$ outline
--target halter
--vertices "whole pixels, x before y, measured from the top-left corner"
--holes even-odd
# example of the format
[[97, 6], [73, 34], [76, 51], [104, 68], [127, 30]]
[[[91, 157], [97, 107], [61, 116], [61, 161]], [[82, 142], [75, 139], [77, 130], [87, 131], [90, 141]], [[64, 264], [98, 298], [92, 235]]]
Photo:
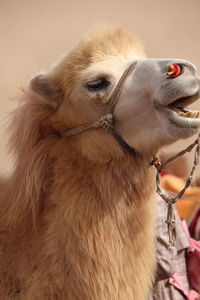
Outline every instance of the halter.
[[122, 137], [116, 129], [114, 125], [114, 117], [113, 115], [114, 109], [120, 96], [126, 80], [131, 73], [135, 67], [137, 63], [137, 61], [135, 61], [126, 69], [117, 84], [108, 101], [109, 105], [108, 112], [99, 119], [91, 124], [88, 124], [80, 126], [70, 129], [66, 130], [62, 135], [63, 137], [67, 137], [76, 135], [81, 133], [84, 131], [91, 129], [103, 128], [110, 132], [121, 147], [132, 154], [140, 156], [140, 153], [135, 149], [128, 144]]

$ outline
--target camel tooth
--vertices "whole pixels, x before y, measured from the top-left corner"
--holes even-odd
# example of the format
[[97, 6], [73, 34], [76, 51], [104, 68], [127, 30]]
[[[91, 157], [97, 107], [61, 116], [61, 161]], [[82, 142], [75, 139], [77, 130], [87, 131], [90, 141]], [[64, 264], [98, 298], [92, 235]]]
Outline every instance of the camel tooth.
[[186, 116], [185, 115], [185, 113], [183, 112], [179, 112], [178, 115], [182, 117]]
[[182, 117], [191, 118], [199, 118], [200, 116], [200, 112], [193, 112], [189, 111], [187, 112], [179, 112], [178, 115]]
[[200, 113], [199, 110], [196, 114], [196, 118], [200, 118]]
[[193, 111], [191, 117], [194, 118], [198, 118], [199, 116], [199, 112], [197, 111], [194, 112]]
[[179, 112], [178, 115], [182, 117], [192, 117], [192, 113], [189, 111], [187, 112]]
[[190, 112], [186, 112], [185, 115], [185, 117], [188, 117], [193, 118], [193, 113], [189, 111]]

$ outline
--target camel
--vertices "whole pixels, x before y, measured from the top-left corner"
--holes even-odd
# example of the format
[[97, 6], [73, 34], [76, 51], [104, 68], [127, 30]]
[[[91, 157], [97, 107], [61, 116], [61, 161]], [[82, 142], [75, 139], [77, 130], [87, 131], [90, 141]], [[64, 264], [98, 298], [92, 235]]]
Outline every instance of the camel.
[[[195, 134], [199, 130], [200, 124], [198, 113], [189, 110], [185, 107], [199, 98], [200, 81], [196, 74], [196, 69], [190, 62], [180, 59], [150, 59], [146, 58], [141, 45], [132, 34], [119, 26], [110, 26], [93, 30], [85, 35], [77, 46], [47, 72], [36, 75], [24, 91], [18, 109], [13, 113], [10, 128], [10, 149], [16, 158], [12, 175], [3, 182], [1, 188], [0, 213], [0, 300], [145, 300], [151, 289], [155, 271], [155, 237], [154, 230], [155, 208], [155, 183], [153, 167], [148, 163], [161, 147]], [[108, 120], [113, 126], [89, 126], [109, 113], [110, 105], [110, 98], [128, 68], [126, 75], [121, 83], [121, 88], [113, 107], [112, 119]], [[179, 66], [180, 72], [176, 77], [171, 75], [172, 65]], [[118, 138], [108, 129], [113, 127], [118, 134]]]

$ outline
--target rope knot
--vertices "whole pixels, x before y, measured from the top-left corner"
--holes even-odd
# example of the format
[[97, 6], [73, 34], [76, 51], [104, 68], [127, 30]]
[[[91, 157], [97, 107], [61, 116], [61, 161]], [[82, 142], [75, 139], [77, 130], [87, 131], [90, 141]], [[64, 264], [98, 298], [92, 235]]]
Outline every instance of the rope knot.
[[113, 114], [109, 113], [109, 114], [103, 116], [96, 122], [94, 127], [99, 128], [97, 127], [101, 127], [107, 130], [111, 129], [113, 126]]
[[161, 172], [163, 168], [161, 160], [157, 157], [155, 157], [151, 160], [150, 165], [154, 165], [158, 171], [159, 172]]

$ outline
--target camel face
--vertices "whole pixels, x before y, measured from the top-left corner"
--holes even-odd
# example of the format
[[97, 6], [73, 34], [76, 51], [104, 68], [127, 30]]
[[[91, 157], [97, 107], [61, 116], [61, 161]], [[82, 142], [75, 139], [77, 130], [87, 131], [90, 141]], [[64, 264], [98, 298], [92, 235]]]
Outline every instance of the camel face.
[[[115, 125], [122, 136], [131, 146], [137, 149], [141, 152], [147, 152], [153, 154], [161, 146], [192, 135], [197, 131], [200, 126], [200, 122], [199, 113], [190, 111], [185, 107], [198, 99], [200, 87], [200, 80], [195, 73], [195, 67], [190, 63], [184, 60], [178, 59], [139, 59], [134, 69], [127, 78], [123, 86], [122, 92], [114, 110]], [[109, 110], [109, 98], [115, 88], [117, 83], [125, 70], [134, 60], [123, 61], [116, 57], [101, 61], [93, 65], [82, 72], [81, 79], [76, 85], [72, 92], [72, 97], [77, 111], [81, 102], [84, 103], [79, 114], [82, 119], [82, 123], [95, 121], [99, 116], [103, 115], [104, 111]], [[172, 64], [177, 64], [181, 66], [181, 72], [178, 77], [170, 77], [167, 73], [168, 67]], [[84, 97], [77, 97], [77, 95], [84, 95]]]
[[[159, 147], [190, 136], [194, 134], [200, 126], [200, 120], [198, 112], [191, 112], [186, 107], [193, 102], [198, 99], [200, 87], [200, 78], [197, 77], [195, 67], [187, 61], [179, 59], [145, 59], [142, 50], [133, 36], [121, 29], [107, 29], [107, 30], [85, 38], [82, 42], [49, 73], [43, 76], [36, 77], [32, 82], [31, 86], [36, 92], [45, 96], [49, 102], [54, 103], [58, 100], [61, 104], [56, 114], [56, 123], [62, 123], [61, 130], [65, 130], [87, 124], [92, 124], [109, 111], [109, 99], [121, 77], [130, 64], [137, 62], [135, 67], [124, 83], [122, 91], [114, 109], [114, 116], [116, 128], [127, 143], [142, 153], [151, 155], [158, 151]], [[89, 130], [81, 135], [85, 140], [92, 143], [92, 147], [107, 144], [107, 149], [114, 144], [110, 134], [98, 129], [94, 131]], [[175, 77], [171, 77], [168, 73], [168, 67], [172, 64], [178, 64], [182, 71]]]

